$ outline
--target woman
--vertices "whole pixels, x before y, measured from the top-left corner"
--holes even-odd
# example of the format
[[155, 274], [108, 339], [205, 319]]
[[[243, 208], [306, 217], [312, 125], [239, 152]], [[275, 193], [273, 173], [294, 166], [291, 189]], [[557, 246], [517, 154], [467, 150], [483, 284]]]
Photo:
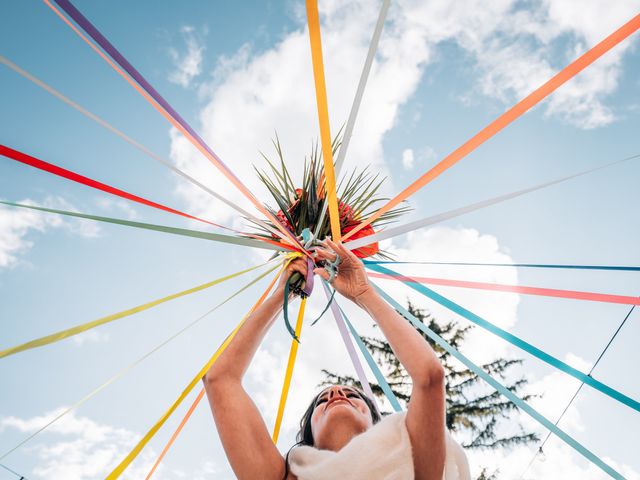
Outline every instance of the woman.
[[[337, 275], [332, 280], [332, 286], [343, 296], [357, 304], [370, 315], [380, 328], [398, 358], [412, 379], [413, 389], [407, 411], [382, 418], [371, 401], [355, 389], [343, 386], [333, 386], [322, 391], [313, 401], [302, 420], [298, 439], [304, 446], [293, 448], [287, 462], [277, 449], [257, 408], [242, 386], [242, 378], [258, 347], [280, 310], [286, 281], [296, 271], [306, 277], [307, 267], [306, 259], [292, 261], [283, 273], [277, 291], [249, 316], [234, 338], [203, 379], [217, 429], [230, 464], [239, 479], [307, 480], [336, 479], [393, 479], [468, 480], [468, 468], [464, 455], [445, 430], [445, 407], [444, 370], [428, 343], [378, 295], [369, 283], [362, 264], [357, 257], [341, 245], [327, 240], [322, 248], [316, 248], [317, 261], [339, 262]], [[329, 281], [330, 275], [325, 268], [315, 268], [314, 273]]]

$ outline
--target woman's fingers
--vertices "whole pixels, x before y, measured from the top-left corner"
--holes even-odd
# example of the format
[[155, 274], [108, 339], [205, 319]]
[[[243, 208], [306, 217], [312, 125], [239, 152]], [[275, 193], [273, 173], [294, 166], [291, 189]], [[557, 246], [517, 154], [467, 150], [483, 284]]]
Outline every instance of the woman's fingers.
[[292, 273], [296, 271], [300, 273], [304, 276], [306, 277], [307, 273], [307, 263], [305, 259], [299, 258], [295, 260], [289, 265], [290, 272]]
[[337, 255], [334, 251], [319, 247], [318, 246], [315, 250], [318, 254], [316, 258], [322, 260], [326, 260], [335, 261]]
[[330, 277], [329, 273], [323, 268], [316, 268], [312, 271], [315, 272], [313, 273], [318, 275], [326, 281], [328, 281]]
[[326, 241], [333, 251], [340, 255], [342, 260], [348, 259], [357, 261], [357, 257], [349, 250], [340, 243], [333, 242], [331, 239], [327, 238]]

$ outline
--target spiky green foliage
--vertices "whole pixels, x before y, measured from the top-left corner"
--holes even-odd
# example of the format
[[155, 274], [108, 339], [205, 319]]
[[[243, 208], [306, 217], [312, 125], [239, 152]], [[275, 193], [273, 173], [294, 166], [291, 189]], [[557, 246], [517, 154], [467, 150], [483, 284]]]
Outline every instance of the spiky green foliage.
[[[303, 230], [308, 227], [314, 233], [320, 220], [324, 197], [324, 190], [322, 153], [317, 142], [313, 143], [310, 157], [304, 159], [303, 177], [298, 188], [292, 179], [287, 167], [277, 134], [273, 143], [277, 156], [277, 162], [271, 161], [265, 154], [261, 153], [268, 166], [268, 170], [260, 170], [254, 166], [258, 177], [268, 190], [275, 202], [276, 208], [265, 206], [282, 224], [296, 235], [300, 235]], [[386, 178], [372, 172], [366, 167], [361, 170], [355, 170], [338, 181], [337, 190], [339, 201], [340, 227], [343, 232], [353, 227], [376, 211], [379, 206], [389, 199], [379, 195], [379, 191]], [[379, 227], [393, 221], [398, 217], [411, 209], [404, 204], [380, 216], [372, 223], [372, 227]], [[331, 231], [328, 213], [319, 228], [317, 238], [321, 240], [330, 235]], [[334, 157], [341, 144], [338, 135], [332, 145]], [[259, 231], [258, 235], [273, 238], [270, 232], [257, 225]]]
[[[446, 372], [446, 425], [449, 430], [466, 434], [471, 440], [464, 445], [465, 448], [490, 449], [509, 447], [538, 441], [538, 436], [534, 433], [526, 433], [520, 427], [520, 432], [509, 436], [498, 436], [498, 429], [502, 421], [510, 420], [510, 416], [518, 409], [515, 405], [502, 397], [499, 393], [485, 386], [481, 378], [465, 367], [461, 367], [449, 353], [416, 328], [435, 351]], [[412, 384], [411, 379], [394, 354], [388, 342], [372, 337], [363, 337], [363, 341], [381, 368], [391, 388], [398, 399], [405, 407], [410, 399]], [[429, 314], [417, 308], [409, 302], [408, 309], [413, 315], [429, 328], [442, 337], [456, 349], [460, 349], [471, 327], [459, 327], [456, 322], [440, 323]], [[507, 381], [507, 373], [523, 362], [518, 359], [506, 359], [500, 358], [480, 366], [493, 376], [501, 378], [509, 390], [520, 395], [527, 402], [533, 395], [522, 395], [521, 391], [528, 381], [523, 378], [513, 381]], [[352, 376], [338, 374], [323, 370], [325, 377], [322, 386], [337, 384], [360, 386], [359, 381]], [[384, 399], [384, 394], [379, 385], [371, 383], [371, 388], [375, 396]], [[496, 478], [484, 470], [480, 478], [489, 479]]]

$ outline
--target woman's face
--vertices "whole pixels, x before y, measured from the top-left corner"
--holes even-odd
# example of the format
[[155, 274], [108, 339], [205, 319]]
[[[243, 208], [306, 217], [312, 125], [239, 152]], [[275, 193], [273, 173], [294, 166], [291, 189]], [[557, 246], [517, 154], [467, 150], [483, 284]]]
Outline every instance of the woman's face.
[[356, 434], [366, 431], [373, 424], [371, 412], [367, 404], [356, 390], [346, 386], [332, 386], [322, 391], [317, 398], [314, 410], [311, 419], [311, 425], [315, 446], [322, 449], [326, 445], [328, 437], [337, 425], [353, 430]]

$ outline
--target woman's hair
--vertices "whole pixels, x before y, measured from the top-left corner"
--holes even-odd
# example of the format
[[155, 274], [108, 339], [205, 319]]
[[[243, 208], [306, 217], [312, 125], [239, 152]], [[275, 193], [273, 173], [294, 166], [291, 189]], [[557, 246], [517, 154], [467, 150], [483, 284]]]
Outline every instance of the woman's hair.
[[[287, 453], [285, 460], [285, 480], [287, 476], [289, 467], [288, 459], [290, 452], [294, 447], [302, 445], [314, 446], [314, 440], [311, 425], [311, 419], [316, 406], [317, 401], [319, 397], [326, 389], [321, 391], [316, 395], [315, 395], [309, 406], [303, 415], [300, 421], [300, 429], [296, 436], [297, 443], [292, 446]], [[358, 388], [350, 386], [349, 388], [353, 389], [367, 405], [371, 414], [373, 424], [378, 423], [381, 419], [381, 415], [372, 399], [371, 399]]]
[[[298, 432], [296, 437], [297, 445], [303, 445], [314, 446], [314, 441], [311, 425], [311, 419], [316, 406], [316, 403], [319, 397], [325, 390], [321, 390], [313, 399], [300, 421], [300, 429]], [[348, 387], [355, 391], [367, 405], [371, 414], [373, 424], [375, 424], [381, 419], [381, 415], [378, 410], [374, 402], [365, 394], [357, 388], [353, 387]]]

